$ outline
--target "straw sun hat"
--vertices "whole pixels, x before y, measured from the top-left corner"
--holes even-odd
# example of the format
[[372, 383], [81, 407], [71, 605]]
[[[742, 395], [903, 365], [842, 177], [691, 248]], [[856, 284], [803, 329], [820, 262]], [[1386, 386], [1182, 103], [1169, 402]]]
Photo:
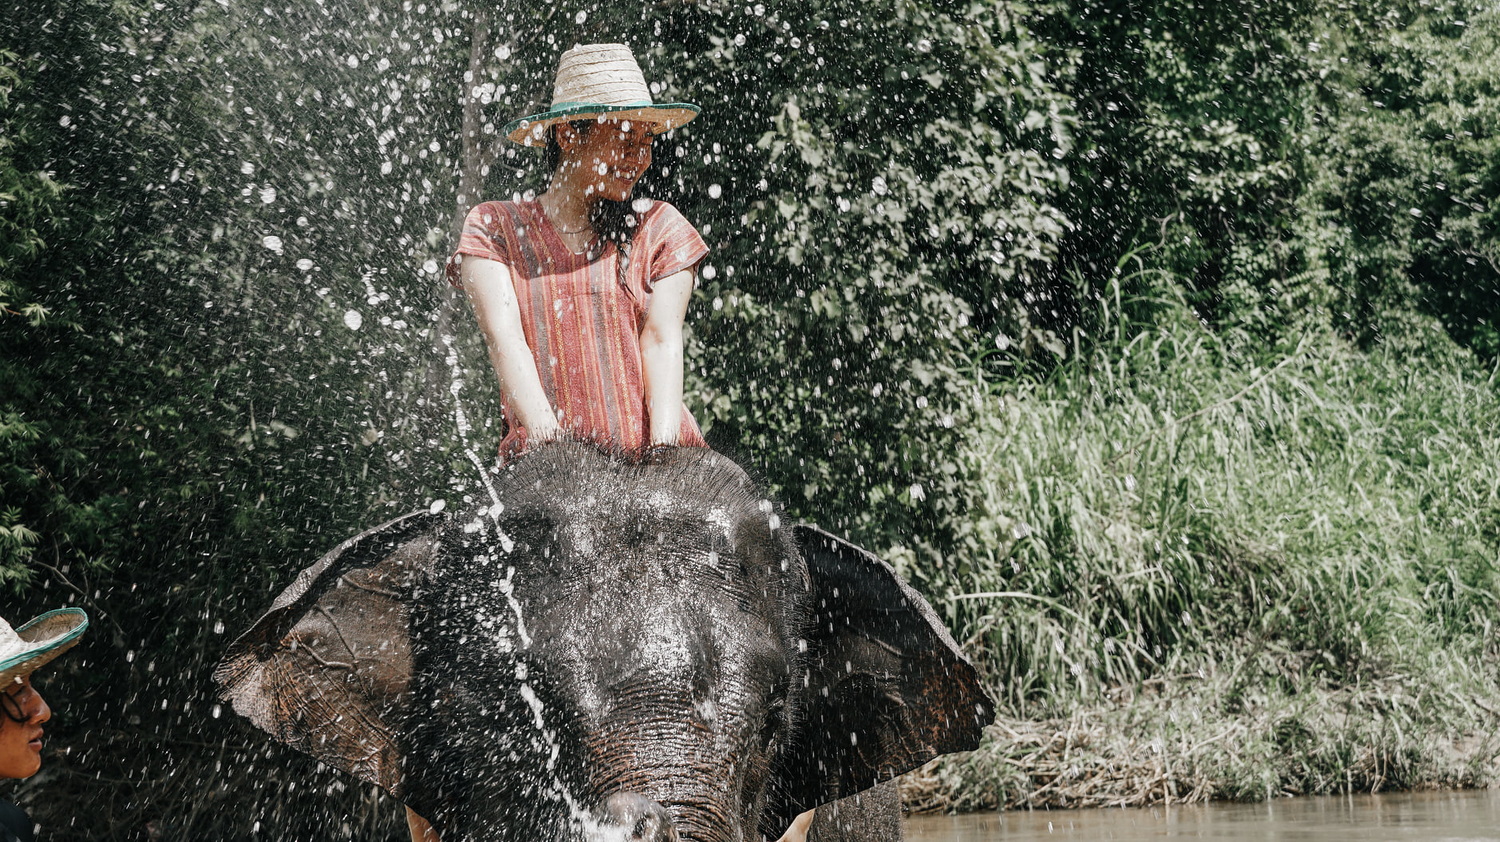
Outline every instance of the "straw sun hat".
[[76, 644], [89, 623], [86, 613], [80, 608], [64, 608], [47, 612], [14, 630], [6, 620], [0, 619], [0, 689], [8, 686], [18, 678], [23, 678], [63, 653]]
[[637, 121], [654, 125], [653, 135], [679, 127], [697, 116], [699, 107], [686, 103], [655, 104], [636, 60], [628, 47], [621, 44], [575, 45], [564, 53], [560, 60], [554, 85], [552, 103], [547, 111], [512, 121], [502, 131], [514, 142], [528, 146], [546, 146], [548, 128], [559, 122], [596, 117], [606, 114], [615, 119]]

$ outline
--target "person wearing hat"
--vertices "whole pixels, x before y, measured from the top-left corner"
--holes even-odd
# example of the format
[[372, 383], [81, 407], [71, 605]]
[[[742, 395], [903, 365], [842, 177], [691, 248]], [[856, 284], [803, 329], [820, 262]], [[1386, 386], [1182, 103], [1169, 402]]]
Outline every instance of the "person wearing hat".
[[[43, 726], [51, 717], [51, 709], [30, 681], [32, 673], [76, 644], [88, 625], [87, 615], [79, 608], [65, 608], [48, 612], [15, 629], [0, 618], [0, 730], [0, 778], [17, 779], [30, 777], [40, 769]], [[0, 800], [0, 842], [30, 842], [34, 839], [32, 823], [24, 811], [12, 804]]]
[[[575, 45], [561, 56], [548, 110], [512, 121], [502, 132], [515, 144], [544, 149], [551, 179], [536, 198], [478, 204], [467, 216], [459, 244], [445, 271], [449, 282], [467, 291], [500, 384], [506, 432], [499, 447], [502, 464], [534, 443], [566, 436], [633, 450], [655, 445], [706, 446], [698, 425], [683, 404], [683, 324], [698, 265], [709, 250], [696, 229], [669, 203], [633, 197], [634, 186], [651, 164], [654, 136], [689, 123], [700, 111], [691, 103], [655, 103], [632, 52], [622, 44]], [[406, 811], [414, 842], [436, 842], [437, 836], [418, 814]], [[811, 813], [800, 818], [782, 842], [797, 842], [804, 835]]]
[[503, 132], [517, 144], [545, 149], [551, 176], [545, 190], [533, 198], [479, 204], [468, 214], [458, 247], [446, 270], [449, 281], [467, 291], [500, 383], [505, 430], [499, 457], [506, 463], [532, 443], [563, 437], [589, 440], [630, 450], [656, 445], [706, 446], [697, 423], [683, 405], [683, 323], [698, 265], [708, 250], [697, 230], [670, 203], [633, 197], [634, 185], [651, 164], [654, 136], [688, 123], [700, 110], [689, 103], [655, 104], [630, 49], [618, 43], [574, 46], [561, 56], [549, 110], [513, 121]]

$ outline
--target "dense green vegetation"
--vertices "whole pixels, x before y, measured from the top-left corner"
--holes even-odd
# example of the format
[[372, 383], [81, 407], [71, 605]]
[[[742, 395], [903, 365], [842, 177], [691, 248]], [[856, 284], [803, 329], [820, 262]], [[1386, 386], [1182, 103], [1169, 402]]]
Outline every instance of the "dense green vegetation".
[[794, 510], [884, 553], [929, 594], [991, 678], [1006, 721], [982, 751], [929, 772], [916, 798], [927, 804], [1084, 803], [1486, 782], [1493, 776], [1500, 548], [1500, 332], [1500, 13], [1477, 2], [1290, 0], [1259, 5], [1071, 0], [818, 0], [783, 9], [706, 0], [639, 7], [334, 0], [262, 3], [33, 0], [0, 22], [0, 586], [7, 620], [75, 601], [97, 618], [87, 644], [52, 673], [59, 739], [43, 773], [15, 792], [58, 839], [245, 838], [258, 823], [281, 838], [369, 838], [397, 832], [395, 809], [219, 715], [206, 675], [229, 637], [324, 548], [387, 515], [464, 495], [496, 438], [494, 388], [464, 308], [438, 278], [463, 207], [540, 185], [536, 159], [499, 143], [494, 127], [546, 100], [556, 54], [576, 40], [626, 40], [668, 98], [703, 103], [704, 117], [661, 142], [645, 191], [678, 204], [712, 245], [692, 318], [690, 400], [714, 444], [741, 459]]
[[1100, 305], [1105, 339], [1045, 377], [985, 384], [968, 449], [985, 501], [970, 519], [978, 552], [954, 567], [909, 569], [930, 593], [956, 594], [947, 607], [991, 668], [1014, 716], [1008, 734], [923, 781], [922, 801], [941, 806], [1097, 806], [1191, 797], [1262, 798], [1282, 794], [1489, 783], [1494, 773], [1495, 611], [1500, 439], [1500, 375], [1459, 351], [1423, 357], [1422, 367], [1384, 347], [1362, 352], [1333, 337], [1309, 335], [1273, 366], [1232, 354], [1233, 340], [1194, 319], [1178, 291], [1167, 287], [1137, 299], [1110, 298]]

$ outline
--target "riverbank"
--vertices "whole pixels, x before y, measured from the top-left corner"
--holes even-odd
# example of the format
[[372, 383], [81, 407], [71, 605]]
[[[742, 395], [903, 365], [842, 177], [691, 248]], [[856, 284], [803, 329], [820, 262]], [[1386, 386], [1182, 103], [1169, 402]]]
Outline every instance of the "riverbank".
[[906, 567], [989, 677], [1003, 714], [977, 753], [941, 762], [910, 779], [905, 792], [913, 809], [1109, 806], [1491, 784], [1497, 778], [1500, 641], [1500, 403], [1495, 372], [1422, 325], [1364, 349], [1332, 334], [1311, 332], [1281, 344], [1210, 329], [1185, 305], [1160, 291], [1093, 317], [1094, 338], [1045, 377], [976, 380], [976, 422], [967, 454], [979, 493], [965, 520], [972, 551], [937, 567]]
[[1387, 842], [1443, 840], [1471, 842], [1500, 839], [1500, 790], [1291, 798], [1256, 804], [1224, 803], [1149, 809], [1024, 810], [951, 816], [937, 815], [913, 817], [905, 824], [908, 842], [1050, 842], [1109, 839], [1113, 842], [1139, 842], [1169, 838], [1215, 839], [1224, 842], [1311, 837], [1323, 842]]
[[1395, 682], [1296, 695], [1265, 696], [1234, 712], [1230, 677], [1223, 674], [1202, 679], [1186, 676], [1171, 690], [1154, 681], [1138, 695], [1113, 705], [1081, 709], [1066, 717], [1033, 721], [1002, 718], [989, 730], [979, 751], [941, 759], [902, 779], [902, 796], [910, 812], [1116, 807], [1199, 803], [1212, 800], [1256, 801], [1288, 796], [1340, 793], [1375, 793], [1402, 790], [1485, 788], [1500, 782], [1500, 721], [1491, 703], [1432, 692], [1409, 695]]

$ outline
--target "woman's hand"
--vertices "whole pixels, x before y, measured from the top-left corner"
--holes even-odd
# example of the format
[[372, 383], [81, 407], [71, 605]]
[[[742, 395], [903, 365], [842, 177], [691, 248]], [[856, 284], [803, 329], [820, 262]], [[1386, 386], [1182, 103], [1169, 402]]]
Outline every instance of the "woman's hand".
[[533, 445], [556, 441], [564, 437], [563, 427], [554, 422], [550, 427], [539, 430], [527, 428], [526, 440], [528, 445]]
[[440, 842], [438, 834], [425, 819], [407, 807], [406, 812], [409, 831], [413, 842]]
[[694, 273], [691, 268], [660, 279], [655, 283], [640, 337], [640, 345], [644, 389], [650, 425], [650, 445], [675, 445], [679, 441], [682, 419], [683, 368], [683, 323], [694, 285]]
[[462, 264], [462, 280], [475, 311], [477, 321], [484, 334], [490, 359], [499, 380], [501, 392], [506, 404], [515, 416], [513, 422], [527, 430], [528, 440], [539, 442], [556, 439], [563, 434], [556, 415], [542, 387], [535, 360], [524, 336], [519, 307], [509, 269], [504, 263], [467, 255]]
[[807, 835], [815, 814], [815, 810], [809, 810], [799, 815], [777, 842], [805, 842]]

